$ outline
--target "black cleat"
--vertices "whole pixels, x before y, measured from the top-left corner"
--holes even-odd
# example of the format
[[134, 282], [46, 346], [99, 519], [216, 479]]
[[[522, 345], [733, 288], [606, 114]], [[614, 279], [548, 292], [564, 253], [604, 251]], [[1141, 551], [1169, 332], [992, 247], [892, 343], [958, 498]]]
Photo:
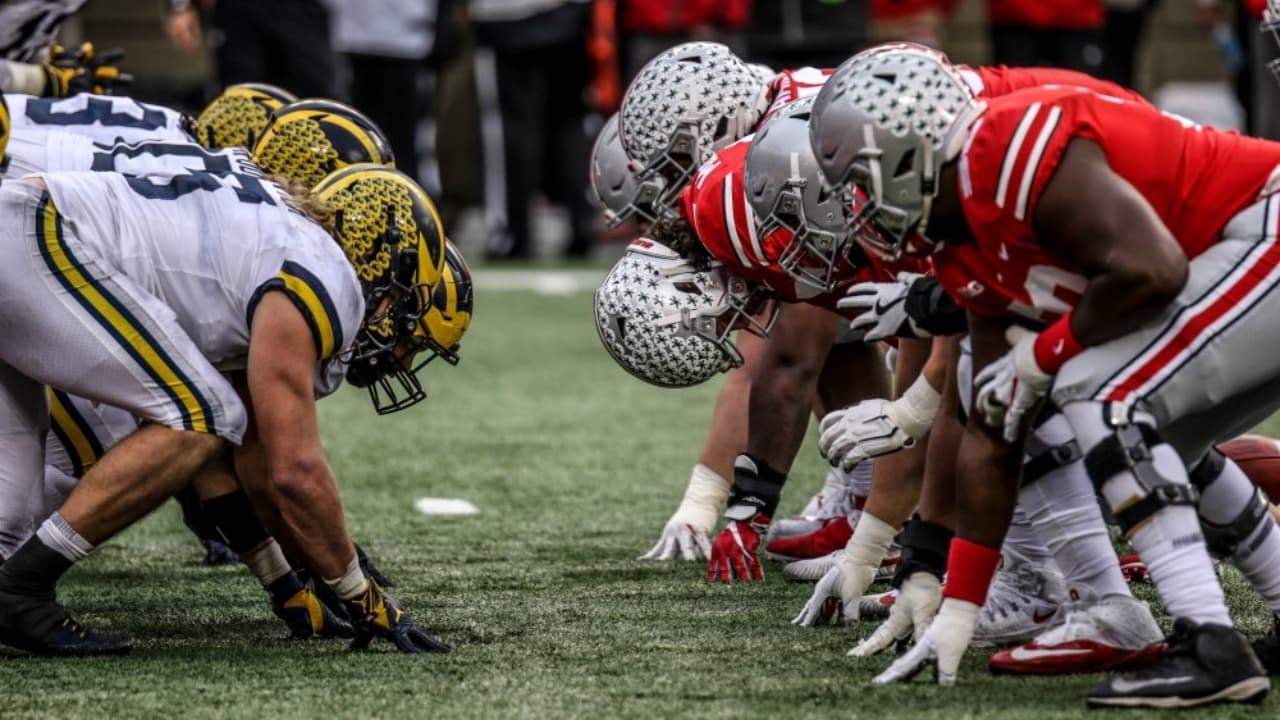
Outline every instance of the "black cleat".
[[1244, 638], [1231, 627], [1207, 624], [1197, 625], [1187, 620], [1176, 620], [1173, 632], [1167, 640], [1169, 650], [1162, 660], [1150, 667], [1114, 676], [1092, 689], [1086, 702], [1092, 707], [1126, 707], [1187, 708], [1222, 702], [1259, 703], [1270, 689], [1269, 680]]
[[1262, 638], [1253, 641], [1252, 647], [1264, 670], [1270, 675], [1280, 674], [1280, 616], [1274, 618], [1270, 631]]
[[8, 593], [0, 593], [0, 643], [41, 656], [90, 656], [126, 654], [132, 650], [132, 644], [126, 640], [104, 637], [89, 630], [76, 621], [52, 598], [36, 598]]
[[205, 550], [205, 556], [201, 562], [206, 566], [216, 566], [239, 563], [239, 559], [236, 553], [229, 548], [226, 544], [218, 540], [201, 538], [201, 543]]

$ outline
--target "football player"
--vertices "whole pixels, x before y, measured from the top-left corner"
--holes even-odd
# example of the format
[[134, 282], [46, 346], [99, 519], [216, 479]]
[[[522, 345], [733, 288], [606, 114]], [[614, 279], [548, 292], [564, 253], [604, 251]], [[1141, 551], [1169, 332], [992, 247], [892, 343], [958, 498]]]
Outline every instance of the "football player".
[[123, 51], [117, 49], [99, 53], [90, 42], [83, 43], [73, 54], [55, 43], [55, 38], [64, 21], [78, 10], [87, 0], [27, 0], [0, 4], [0, 91], [55, 97], [64, 97], [80, 93], [110, 94], [116, 85], [129, 83], [133, 79], [121, 73], [116, 66], [123, 58]]
[[[1241, 570], [1270, 602], [1279, 538], [1267, 512], [1256, 520], [1256, 493], [1234, 464], [1211, 461], [1198, 491], [1189, 481], [1184, 461], [1200, 469], [1213, 442], [1275, 410], [1275, 396], [1264, 389], [1273, 372], [1269, 363], [1231, 364], [1232, 344], [1273, 337], [1266, 300], [1275, 266], [1268, 263], [1275, 239], [1269, 179], [1280, 160], [1280, 145], [1212, 131], [1131, 101], [1078, 88], [1032, 89], [982, 103], [943, 65], [916, 54], [857, 65], [814, 106], [812, 142], [828, 182], [842, 187], [853, 181], [867, 196], [856, 223], [874, 223], [885, 241], [860, 240], [890, 257], [911, 251], [933, 253], [938, 275], [955, 299], [967, 306], [974, 353], [975, 401], [958, 455], [957, 534], [950, 547], [945, 601], [918, 646], [877, 679], [882, 682], [906, 679], [936, 655], [941, 683], [952, 683], [996, 562], [1016, 491], [1016, 461], [1029, 418], [1050, 387], [1081, 447], [1089, 474], [1148, 567], [1166, 608], [1178, 619], [1166, 658], [1150, 669], [1115, 677], [1090, 692], [1090, 704], [1172, 706], [1259, 699], [1270, 685], [1246, 642], [1231, 628], [1194, 505]], [[928, 112], [902, 116], [902, 97], [929, 99]]]
[[270, 121], [272, 113], [282, 107], [298, 100], [294, 95], [279, 87], [260, 83], [246, 83], [228, 86], [199, 113], [192, 123], [193, 134], [197, 142], [209, 149], [219, 149], [229, 147], [253, 148], [259, 136]]

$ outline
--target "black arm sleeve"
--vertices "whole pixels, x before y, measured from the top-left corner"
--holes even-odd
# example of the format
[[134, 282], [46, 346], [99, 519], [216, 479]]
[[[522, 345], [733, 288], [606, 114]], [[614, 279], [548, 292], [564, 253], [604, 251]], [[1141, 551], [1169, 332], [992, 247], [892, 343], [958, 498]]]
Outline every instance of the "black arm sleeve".
[[946, 294], [938, 281], [930, 276], [924, 276], [915, 280], [909, 288], [904, 307], [908, 315], [917, 327], [933, 336], [941, 336], [959, 334], [967, 332], [967, 324], [966, 313], [951, 297]]

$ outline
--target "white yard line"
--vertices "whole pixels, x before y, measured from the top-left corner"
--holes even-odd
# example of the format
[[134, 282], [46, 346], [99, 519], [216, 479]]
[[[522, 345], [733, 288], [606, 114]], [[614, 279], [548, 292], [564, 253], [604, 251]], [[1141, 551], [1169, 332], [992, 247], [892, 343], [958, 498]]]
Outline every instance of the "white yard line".
[[469, 501], [464, 499], [436, 498], [424, 497], [416, 500], [414, 504], [415, 508], [424, 515], [464, 516], [480, 513], [479, 508]]

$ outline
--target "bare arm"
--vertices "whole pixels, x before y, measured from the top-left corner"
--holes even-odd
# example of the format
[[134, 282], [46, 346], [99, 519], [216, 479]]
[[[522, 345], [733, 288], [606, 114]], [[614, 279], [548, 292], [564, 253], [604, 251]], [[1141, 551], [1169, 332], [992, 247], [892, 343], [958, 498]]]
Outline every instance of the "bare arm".
[[254, 313], [248, 368], [248, 383], [265, 472], [276, 511], [264, 519], [273, 530], [278, 527], [294, 538], [307, 540], [297, 548], [307, 566], [323, 578], [341, 578], [356, 555], [346, 527], [337, 486], [320, 441], [313, 387], [313, 377], [316, 357], [309, 327], [289, 299], [277, 291], [265, 294]]
[[1099, 145], [1077, 138], [1070, 143], [1056, 171], [1043, 192], [1034, 216], [1038, 234], [1050, 249], [1079, 268], [1089, 279], [1089, 284], [1071, 315], [1071, 331], [1083, 346], [1090, 346], [1124, 335], [1150, 319], [1175, 298], [1186, 282], [1189, 264], [1180, 246], [1148, 202], [1126, 181], [1111, 170]]
[[[1021, 458], [1020, 448], [1003, 441], [1000, 428], [986, 427], [976, 412], [970, 414], [960, 442], [954, 473], [956, 536], [990, 548], [997, 548], [1001, 545], [1016, 502]], [[975, 375], [1006, 352], [1008, 347], [1004, 338], [1006, 323], [988, 318], [981, 318], [971, 314], [969, 318], [970, 337], [973, 353], [973, 369]]]

